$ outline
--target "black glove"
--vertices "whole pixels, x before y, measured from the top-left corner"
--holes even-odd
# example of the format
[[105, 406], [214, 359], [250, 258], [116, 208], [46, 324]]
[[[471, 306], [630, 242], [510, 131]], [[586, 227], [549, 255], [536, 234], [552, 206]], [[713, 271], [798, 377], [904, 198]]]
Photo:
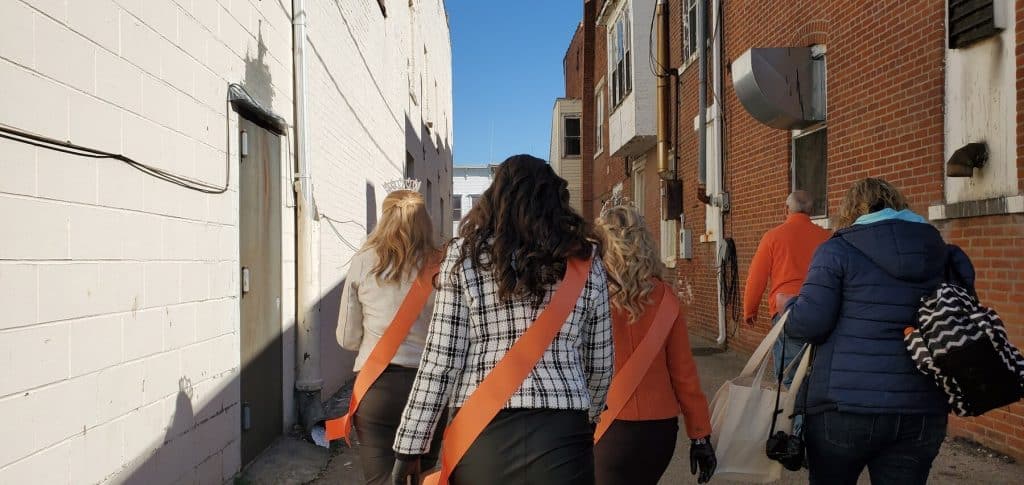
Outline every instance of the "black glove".
[[408, 455], [396, 454], [396, 459], [392, 473], [392, 481], [394, 485], [419, 485], [421, 482], [421, 455]]
[[701, 484], [709, 482], [717, 466], [717, 461], [715, 453], [710, 441], [710, 436], [699, 439], [691, 440], [690, 457], [690, 462], [691, 474], [697, 475], [699, 470], [698, 484]]

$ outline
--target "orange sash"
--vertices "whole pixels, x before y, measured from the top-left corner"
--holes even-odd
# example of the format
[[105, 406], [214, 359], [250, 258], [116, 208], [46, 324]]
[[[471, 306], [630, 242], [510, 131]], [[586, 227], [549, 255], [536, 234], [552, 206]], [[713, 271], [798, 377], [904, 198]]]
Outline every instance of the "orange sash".
[[575, 307], [590, 272], [591, 260], [573, 260], [569, 261], [565, 277], [548, 305], [528, 329], [511, 347], [470, 396], [446, 429], [443, 439], [440, 470], [425, 477], [423, 483], [427, 485], [447, 485], [450, 474], [475, 440], [519, 388], [548, 348]]
[[351, 446], [350, 437], [353, 418], [363, 397], [391, 362], [402, 343], [408, 335], [413, 325], [422, 312], [433, 289], [433, 278], [438, 274], [439, 266], [437, 262], [428, 262], [422, 269], [398, 309], [391, 323], [371, 352], [358, 375], [355, 381], [348, 412], [342, 417], [326, 421], [326, 437], [329, 441], [342, 438]]
[[608, 394], [607, 408], [601, 415], [594, 437], [594, 442], [597, 443], [608, 429], [625, 406], [643, 379], [666, 340], [679, 313], [679, 304], [670, 287], [666, 283], [661, 283], [661, 296], [659, 304], [648, 309], [643, 316], [641, 321], [650, 325], [646, 334], [626, 362], [613, 378]]

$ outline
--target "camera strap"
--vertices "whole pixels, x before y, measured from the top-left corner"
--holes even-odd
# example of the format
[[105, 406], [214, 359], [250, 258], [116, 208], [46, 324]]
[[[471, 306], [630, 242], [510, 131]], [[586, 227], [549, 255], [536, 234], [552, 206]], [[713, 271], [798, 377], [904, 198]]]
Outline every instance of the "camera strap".
[[[786, 367], [782, 370], [780, 362], [777, 381], [775, 409], [772, 415], [772, 421], [769, 433], [769, 437], [773, 436], [776, 431], [778, 417], [785, 411], [786, 406], [781, 404], [781, 391], [783, 387], [784, 377], [796, 367], [796, 373], [791, 384], [792, 390], [798, 392], [809, 366], [809, 355], [812, 351], [810, 344], [805, 344], [798, 354], [803, 356], [799, 359], [795, 359]], [[780, 361], [785, 362], [786, 350], [786, 345], [783, 344]], [[804, 408], [806, 408], [807, 396], [805, 391], [804, 398]]]

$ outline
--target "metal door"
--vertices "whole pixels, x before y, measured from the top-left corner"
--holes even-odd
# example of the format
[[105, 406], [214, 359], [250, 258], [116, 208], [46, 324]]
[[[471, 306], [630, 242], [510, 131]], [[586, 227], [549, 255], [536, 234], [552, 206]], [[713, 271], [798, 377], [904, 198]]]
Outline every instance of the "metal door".
[[282, 293], [280, 137], [242, 118], [240, 122], [239, 204], [240, 272], [241, 379], [242, 421], [241, 449], [243, 465], [249, 463], [281, 434], [283, 419], [282, 381], [283, 377], [281, 300]]

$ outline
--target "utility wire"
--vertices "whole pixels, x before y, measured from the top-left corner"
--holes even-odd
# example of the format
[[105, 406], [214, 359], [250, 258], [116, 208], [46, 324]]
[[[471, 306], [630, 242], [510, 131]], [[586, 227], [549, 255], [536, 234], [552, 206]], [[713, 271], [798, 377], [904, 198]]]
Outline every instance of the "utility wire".
[[658, 78], [667, 78], [672, 76], [672, 70], [661, 64], [656, 57], [656, 52], [654, 48], [654, 43], [653, 39], [655, 30], [656, 12], [657, 8], [652, 15], [649, 32], [648, 45], [648, 57], [650, 73]]
[[223, 186], [216, 186], [200, 180], [180, 175], [142, 163], [123, 155], [90, 148], [72, 143], [36, 134], [6, 125], [0, 124], [0, 137], [13, 141], [71, 155], [96, 159], [113, 159], [124, 163], [146, 174], [187, 189], [208, 194], [220, 194], [227, 191], [230, 178], [230, 164], [226, 162], [225, 175], [225, 182]]

